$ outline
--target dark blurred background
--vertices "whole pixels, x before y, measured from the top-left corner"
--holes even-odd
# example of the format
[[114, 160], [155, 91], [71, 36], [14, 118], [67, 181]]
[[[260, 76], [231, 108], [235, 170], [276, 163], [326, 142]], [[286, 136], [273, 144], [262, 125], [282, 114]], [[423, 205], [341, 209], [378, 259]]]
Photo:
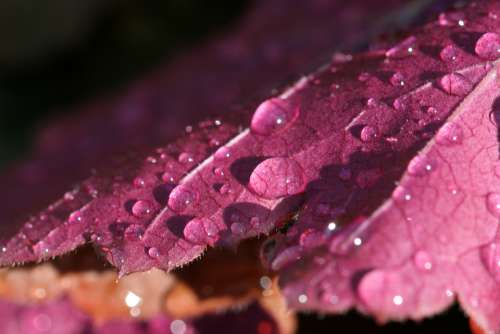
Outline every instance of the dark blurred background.
[[[70, 107], [96, 96], [116, 91], [134, 79], [193, 45], [227, 28], [243, 14], [251, 2], [247, 0], [227, 1], [166, 0], [162, 1], [122, 0], [53, 0], [49, 3], [37, 0], [1, 0], [0, 8], [0, 167], [8, 161], [20, 156], [28, 149], [38, 124], [58, 114], [72, 112]], [[458, 308], [454, 308], [445, 314], [418, 324], [393, 324], [383, 327], [377, 326], [372, 320], [352, 312], [345, 316], [332, 316], [302, 315], [300, 322], [300, 333], [432, 333], [444, 331], [452, 333], [469, 333], [468, 322]]]

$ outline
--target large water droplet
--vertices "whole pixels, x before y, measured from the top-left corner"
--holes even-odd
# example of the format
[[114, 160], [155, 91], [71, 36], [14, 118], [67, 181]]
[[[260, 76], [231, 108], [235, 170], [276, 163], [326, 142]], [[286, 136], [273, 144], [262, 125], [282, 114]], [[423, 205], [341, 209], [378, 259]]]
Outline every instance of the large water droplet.
[[391, 58], [401, 58], [406, 57], [413, 54], [415, 52], [416, 44], [416, 38], [415, 36], [411, 36], [402, 41], [402, 42], [391, 48], [386, 52], [386, 57]]
[[433, 267], [433, 265], [431, 257], [426, 251], [419, 251], [415, 253], [414, 257], [414, 261], [415, 265], [419, 270], [424, 271], [430, 271]]
[[452, 62], [456, 60], [458, 56], [458, 51], [456, 47], [452, 45], [449, 45], [445, 47], [440, 51], [440, 57], [443, 61], [448, 62]]
[[131, 210], [133, 215], [139, 218], [143, 218], [149, 216], [152, 212], [153, 208], [152, 204], [148, 201], [144, 200], [140, 200], [136, 202], [132, 206]]
[[369, 142], [374, 140], [378, 137], [378, 133], [376, 129], [373, 127], [368, 125], [363, 127], [360, 133], [360, 139], [364, 142]]
[[152, 247], [148, 249], [148, 255], [152, 258], [158, 258], [160, 255], [159, 251], [156, 247]]
[[182, 212], [187, 209], [191, 204], [197, 200], [197, 193], [193, 190], [184, 185], [179, 185], [173, 189], [169, 196], [168, 203], [169, 208], [176, 212]]
[[421, 177], [426, 175], [435, 170], [437, 164], [434, 160], [430, 159], [424, 155], [418, 155], [412, 159], [409, 164], [407, 170], [410, 175], [415, 176]]
[[497, 283], [500, 283], [500, 243], [494, 242], [484, 246], [480, 249], [481, 259], [483, 264], [493, 278], [494, 278]]
[[476, 43], [475, 47], [475, 51], [478, 56], [484, 59], [491, 60], [495, 60], [500, 57], [500, 36], [496, 33], [491, 32], [487, 32], [480, 37]]
[[214, 159], [219, 161], [223, 161], [228, 159], [231, 157], [231, 153], [230, 149], [224, 146], [217, 149], [217, 150], [214, 154]]
[[461, 74], [457, 73], [452, 73], [444, 76], [439, 80], [439, 84], [442, 89], [447, 93], [453, 95], [460, 96], [464, 96], [472, 89], [472, 85], [468, 79]]
[[251, 121], [251, 131], [260, 135], [269, 135], [275, 132], [283, 129], [290, 125], [298, 116], [299, 112], [298, 106], [292, 105], [290, 101], [277, 98], [271, 98], [260, 105], [256, 110]]
[[217, 235], [218, 231], [217, 226], [210, 220], [194, 218], [185, 225], [183, 233], [185, 238], [189, 241], [195, 244], [202, 244], [207, 243]]
[[251, 190], [260, 196], [273, 199], [289, 195], [293, 195], [302, 192], [305, 186], [305, 181], [303, 171], [300, 165], [293, 159], [281, 157], [271, 158], [264, 161], [255, 168], [250, 177], [249, 186]]
[[492, 214], [497, 218], [500, 218], [500, 193], [498, 193], [492, 192], [487, 195], [486, 200], [486, 204], [488, 211]]
[[399, 72], [395, 72], [391, 77], [389, 81], [390, 81], [391, 85], [398, 87], [401, 87], [405, 85], [404, 76]]
[[450, 146], [451, 145], [457, 145], [462, 143], [463, 137], [463, 132], [462, 128], [459, 124], [455, 123], [448, 122], [443, 125], [439, 130], [436, 136], [436, 142], [442, 145]]

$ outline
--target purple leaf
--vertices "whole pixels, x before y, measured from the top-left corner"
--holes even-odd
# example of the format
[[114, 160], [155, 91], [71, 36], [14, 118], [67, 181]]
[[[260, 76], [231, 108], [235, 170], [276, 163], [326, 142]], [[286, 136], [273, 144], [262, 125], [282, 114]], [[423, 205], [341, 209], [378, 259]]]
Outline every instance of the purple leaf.
[[[257, 209], [258, 215], [241, 219], [253, 220], [253, 233], [239, 222], [230, 226], [205, 220], [191, 220], [194, 215], [180, 214], [170, 218], [168, 231], [161, 231], [163, 222], [158, 222], [157, 231], [148, 233], [151, 245], [145, 246], [142, 239], [148, 225], [169, 200], [170, 208], [181, 212], [186, 201], [198, 200], [198, 194], [185, 187], [177, 187], [169, 198], [173, 185], [199, 162], [206, 158], [221, 144], [231, 139], [237, 132], [237, 127], [229, 123], [218, 126], [219, 120], [202, 123], [199, 130], [161, 152], [148, 156], [142, 152], [126, 160], [119, 160], [49, 207], [47, 211], [33, 218], [19, 232], [19, 224], [26, 213], [38, 210], [57, 194], [113, 152], [165, 141], [178, 134], [179, 124], [198, 118], [202, 109], [206, 115], [217, 111], [234, 112], [235, 108], [227, 108], [228, 104], [252, 93], [259, 87], [266, 92], [272, 83], [286, 77], [292, 70], [319, 54], [336, 39], [343, 39], [351, 46], [364, 39], [362, 30], [372, 9], [386, 6], [368, 6], [361, 2], [353, 2], [346, 8], [341, 4], [302, 4], [290, 13], [272, 10], [284, 6], [282, 1], [260, 3], [236, 33], [206, 46], [165, 69], [166, 75], [160, 73], [138, 84], [127, 92], [125, 97], [93, 104], [75, 122], [75, 117], [60, 122], [42, 133], [34, 160], [6, 174], [2, 183], [9, 193], [2, 197], [2, 220], [11, 222], [2, 226], [4, 254], [1, 260], [3, 264], [36, 260], [64, 253], [90, 240], [98, 244], [111, 262], [122, 268], [122, 272], [146, 269], [154, 265], [170, 268], [190, 260], [201, 253], [205, 244], [215, 244], [219, 239], [219, 229], [227, 230], [226, 241], [231, 244], [241, 238], [270, 230], [259, 220], [269, 212], [250, 203], [234, 205], [223, 213], [229, 219], [245, 208]], [[222, 168], [214, 169], [212, 178], [218, 177], [209, 192], [216, 191], [226, 204], [234, 200], [237, 193], [225, 179], [231, 177], [233, 184], [250, 177], [248, 169], [254, 161], [241, 160], [235, 165], [237, 180], [230, 176], [231, 171]], [[281, 26], [294, 27], [293, 32], [268, 27], [266, 22], [275, 22], [278, 18], [295, 23]], [[254, 41], [255, 48], [240, 50], [242, 41]], [[224, 150], [214, 153], [214, 158], [224, 165]], [[334, 35], [327, 36], [315, 32], [332, 30], [336, 26]], [[271, 62], [266, 55], [269, 48], [276, 50]], [[158, 258], [165, 258], [165, 252], [171, 253], [165, 263], [158, 264]], [[234, 81], [242, 82], [241, 90], [234, 91]], [[226, 65], [232, 58], [238, 71]], [[196, 99], [192, 99], [192, 90], [202, 95]], [[295, 183], [293, 191], [298, 192], [301, 185]], [[141, 165], [144, 159], [155, 163]], [[212, 201], [211, 211], [219, 204]], [[170, 112], [163, 112], [166, 103]], [[339, 21], [330, 20], [333, 14]], [[163, 244], [163, 236], [170, 240]], [[292, 52], [299, 47], [302, 52]], [[236, 235], [233, 239], [229, 230]]]

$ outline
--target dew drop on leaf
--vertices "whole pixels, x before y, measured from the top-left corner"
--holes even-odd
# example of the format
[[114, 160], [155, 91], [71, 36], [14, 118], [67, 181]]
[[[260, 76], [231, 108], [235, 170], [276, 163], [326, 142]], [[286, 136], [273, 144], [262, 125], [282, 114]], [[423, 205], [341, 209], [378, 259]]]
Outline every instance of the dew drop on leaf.
[[450, 146], [453, 145], [461, 144], [463, 139], [463, 131], [461, 126], [457, 123], [447, 122], [440, 128], [436, 136], [436, 142], [442, 145]]
[[217, 150], [214, 154], [214, 159], [218, 161], [223, 161], [228, 159], [231, 157], [231, 153], [230, 149], [224, 146], [217, 149]]
[[436, 166], [436, 162], [428, 158], [424, 155], [418, 155], [412, 159], [409, 164], [407, 170], [410, 175], [419, 177], [424, 176], [431, 172], [435, 170]]
[[475, 47], [475, 51], [478, 56], [484, 59], [491, 60], [495, 60], [500, 57], [500, 36], [496, 33], [491, 32], [487, 32], [480, 37], [476, 43]]
[[153, 258], [158, 258], [160, 254], [159, 253], [158, 249], [156, 247], [153, 247], [149, 248], [147, 252], [150, 257]]
[[177, 185], [172, 191], [169, 196], [168, 203], [169, 208], [176, 212], [182, 212], [188, 208], [192, 203], [196, 201], [197, 197], [197, 193], [193, 190], [189, 189], [187, 186], [181, 185]]
[[485, 267], [490, 274], [497, 283], [500, 283], [500, 244], [494, 242], [484, 246], [480, 248], [480, 253], [482, 262]]
[[403, 58], [411, 55], [414, 53], [416, 45], [416, 37], [414, 36], [410, 36], [398, 44], [388, 50], [385, 55], [389, 58]]
[[279, 98], [271, 98], [262, 103], [256, 110], [251, 121], [251, 131], [256, 134], [261, 135], [270, 135], [289, 126], [298, 117], [299, 111], [299, 107], [292, 105], [290, 101]]
[[441, 60], [445, 61], [446, 62], [452, 62], [456, 60], [458, 56], [458, 51], [456, 47], [452, 45], [448, 45], [441, 50], [439, 55], [440, 55]]
[[489, 212], [495, 216], [496, 218], [500, 218], [500, 193], [499, 193], [491, 192], [493, 193], [489, 193], [486, 197], [486, 206]]
[[395, 86], [396, 87], [401, 87], [405, 85], [404, 76], [399, 72], [395, 72], [391, 77], [389, 81], [390, 81], [391, 85]]
[[430, 254], [425, 251], [417, 251], [414, 256], [414, 261], [416, 268], [422, 271], [430, 271], [433, 267], [433, 265]]
[[472, 86], [470, 82], [462, 75], [458, 73], [452, 73], [443, 76], [439, 81], [440, 87], [447, 93], [451, 95], [464, 96], [471, 90]]
[[364, 126], [361, 131], [360, 134], [360, 138], [363, 142], [367, 142], [372, 141], [378, 137], [378, 135], [377, 131], [374, 127], [370, 126]]
[[153, 208], [152, 204], [148, 201], [144, 200], [139, 200], [134, 203], [131, 210], [133, 215], [139, 218], [143, 218], [146, 217], [151, 214], [151, 212]]
[[250, 189], [258, 195], [267, 198], [277, 198], [297, 194], [303, 191], [305, 186], [303, 171], [300, 165], [292, 159], [281, 157], [267, 159], [262, 162], [255, 168], [250, 177], [249, 182]]

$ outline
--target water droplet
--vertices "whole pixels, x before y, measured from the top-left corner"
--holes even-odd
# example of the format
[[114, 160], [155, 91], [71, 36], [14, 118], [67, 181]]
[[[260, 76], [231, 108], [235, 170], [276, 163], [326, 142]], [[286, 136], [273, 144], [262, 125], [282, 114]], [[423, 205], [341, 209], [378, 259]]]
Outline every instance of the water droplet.
[[379, 104], [378, 100], [372, 97], [370, 98], [368, 98], [366, 104], [368, 107], [373, 108], [379, 106]]
[[150, 156], [146, 158], [146, 160], [148, 163], [155, 164], [157, 163], [157, 159], [151, 156]]
[[180, 155], [178, 157], [178, 161], [183, 164], [191, 163], [195, 160], [194, 159], [189, 153], [183, 152], [184, 153], [180, 153]]
[[153, 208], [152, 204], [148, 201], [142, 200], [138, 200], [140, 201], [135, 202], [131, 210], [133, 215], [139, 218], [143, 218], [148, 216], [152, 213]]
[[414, 53], [416, 46], [416, 37], [414, 36], [410, 36], [398, 44], [388, 50], [385, 55], [389, 58], [403, 58], [408, 56]]
[[486, 204], [488, 211], [492, 214], [497, 218], [500, 218], [500, 193], [496, 193], [492, 192], [487, 195], [486, 200]]
[[424, 271], [429, 271], [432, 269], [433, 265], [430, 255], [427, 252], [423, 251], [418, 251], [414, 256], [414, 261], [415, 265], [419, 270]]
[[448, 122], [443, 125], [439, 130], [436, 136], [436, 142], [442, 145], [446, 145], [447, 146], [461, 144], [463, 139], [463, 132], [462, 128], [459, 124], [455, 123]]
[[288, 126], [298, 117], [299, 109], [297, 106], [293, 106], [290, 101], [277, 98], [271, 98], [260, 105], [256, 110], [251, 121], [251, 131], [260, 135], [269, 135], [277, 131], [284, 129]]
[[260, 285], [262, 289], [267, 290], [271, 288], [272, 286], [272, 279], [267, 276], [262, 276], [259, 280], [259, 285]]
[[161, 177], [162, 181], [168, 183], [175, 183], [175, 179], [173, 175], [169, 172], [164, 172]]
[[327, 229], [330, 232], [334, 231], [337, 227], [337, 224], [334, 222], [330, 222], [329, 224], [328, 222]]
[[246, 232], [246, 228], [244, 224], [242, 223], [237, 222], [232, 224], [231, 224], [230, 228], [232, 233], [236, 235], [241, 235], [245, 233]]
[[494, 242], [484, 246], [480, 248], [480, 253], [482, 262], [485, 267], [496, 282], [500, 284], [500, 244]]
[[456, 73], [452, 73], [443, 76], [439, 81], [440, 87], [447, 93], [451, 95], [464, 96], [472, 89], [472, 85], [467, 78], [465, 78], [462, 74]]
[[158, 258], [160, 254], [159, 251], [156, 247], [152, 247], [148, 249], [148, 255], [152, 258]]
[[78, 210], [70, 214], [68, 220], [70, 223], [74, 223], [81, 222], [82, 220], [82, 216], [80, 211]]
[[303, 304], [307, 303], [308, 299], [307, 295], [305, 294], [300, 294], [298, 297], [298, 299], [299, 303]]
[[64, 195], [64, 200], [69, 201], [73, 201], [74, 199], [75, 198], [73, 193], [71, 192], [66, 192]]
[[185, 238], [189, 241], [195, 244], [202, 244], [207, 243], [217, 234], [218, 230], [216, 225], [210, 220], [205, 220], [197, 218], [194, 218], [185, 225], [183, 233]]
[[458, 51], [456, 47], [452, 45], [449, 45], [445, 47], [440, 51], [440, 59], [446, 62], [452, 62], [456, 60], [458, 56]]
[[428, 158], [424, 155], [418, 155], [412, 159], [409, 164], [407, 170], [409, 175], [420, 177], [424, 176], [431, 172], [435, 170], [437, 163], [434, 161]]
[[224, 170], [223, 168], [219, 167], [215, 167], [213, 170], [213, 174], [216, 176], [221, 177], [225, 175]]
[[373, 127], [368, 125], [363, 127], [360, 133], [360, 139], [364, 142], [369, 142], [374, 140], [378, 137], [378, 133], [376, 129]]
[[400, 202], [409, 201], [413, 198], [412, 197], [409, 191], [405, 190], [407, 189], [400, 185], [396, 187], [392, 195], [392, 197], [395, 201]]
[[401, 87], [405, 85], [404, 78], [401, 72], [395, 72], [391, 77], [389, 81], [390, 81], [391, 85], [398, 87]]
[[305, 181], [303, 171], [300, 165], [293, 159], [281, 157], [267, 159], [258, 165], [251, 174], [249, 182], [249, 188], [254, 192], [260, 196], [271, 199], [297, 194], [303, 191], [305, 186]]
[[229, 148], [223, 146], [218, 149], [217, 150], [214, 154], [214, 159], [219, 161], [223, 161], [229, 159], [231, 156], [231, 152]]
[[465, 24], [465, 15], [461, 12], [447, 12], [449, 13], [444, 12], [446, 13], [441, 13], [438, 18], [438, 21], [439, 25], [444, 26], [455, 26], [457, 25], [463, 27]]
[[480, 37], [476, 43], [475, 47], [475, 51], [478, 56], [484, 59], [491, 60], [495, 60], [500, 57], [500, 36], [496, 33], [491, 32], [487, 32]]
[[408, 104], [405, 98], [401, 97], [397, 98], [393, 101], [393, 107], [397, 110], [402, 112], [406, 110], [408, 108]]
[[176, 212], [182, 212], [186, 210], [192, 203], [196, 201], [197, 197], [197, 193], [193, 190], [189, 189], [186, 185], [179, 185], [173, 189], [169, 196], [168, 203], [169, 208]]
[[142, 188], [146, 186], [146, 181], [141, 177], [136, 177], [133, 182], [134, 186], [138, 188]]
[[229, 194], [231, 189], [229, 185], [228, 184], [224, 184], [222, 185], [221, 185], [219, 189], [218, 188], [218, 192], [222, 195], [226, 195]]

